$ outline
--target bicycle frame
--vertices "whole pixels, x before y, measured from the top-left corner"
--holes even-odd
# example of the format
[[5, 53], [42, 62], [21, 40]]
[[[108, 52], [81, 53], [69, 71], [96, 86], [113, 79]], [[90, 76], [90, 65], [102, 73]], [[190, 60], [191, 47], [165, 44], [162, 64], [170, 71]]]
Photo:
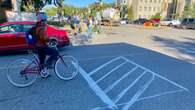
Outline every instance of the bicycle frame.
[[[35, 60], [31, 62], [33, 63], [31, 63], [25, 67], [23, 71], [22, 70], [22, 75], [27, 74], [40, 74], [41, 70], [41, 66], [43, 65], [40, 65], [39, 60], [36, 56], [37, 55], [33, 54], [34, 59]], [[65, 67], [68, 67], [66, 63], [65, 62], [62, 57], [64, 56], [62, 54], [61, 56], [59, 52], [58, 58], [61, 59], [61, 60]], [[29, 67], [33, 64], [37, 64], [33, 67]], [[56, 49], [58, 50], [57, 47]]]
[[[39, 62], [39, 61], [33, 53], [34, 60], [35, 61], [33, 61], [28, 65], [26, 66], [22, 72], [22, 75], [29, 74], [39, 74], [41, 70], [41, 66]], [[37, 64], [33, 67], [29, 67], [33, 64]]]

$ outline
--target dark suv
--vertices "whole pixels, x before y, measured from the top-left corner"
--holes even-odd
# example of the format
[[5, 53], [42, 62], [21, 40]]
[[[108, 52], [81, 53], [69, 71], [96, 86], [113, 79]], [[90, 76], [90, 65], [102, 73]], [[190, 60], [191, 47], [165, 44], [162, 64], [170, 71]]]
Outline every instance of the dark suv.
[[184, 29], [195, 29], [195, 18], [184, 18], [181, 23], [180, 27]]

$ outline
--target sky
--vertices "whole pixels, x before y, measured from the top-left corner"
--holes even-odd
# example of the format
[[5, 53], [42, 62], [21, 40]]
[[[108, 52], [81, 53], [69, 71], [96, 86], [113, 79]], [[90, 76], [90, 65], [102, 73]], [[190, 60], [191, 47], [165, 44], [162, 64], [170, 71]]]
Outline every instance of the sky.
[[[98, 0], [65, 0], [65, 4], [69, 4], [79, 7], [84, 7], [88, 6], [88, 4], [96, 2]], [[103, 0], [104, 3], [112, 3], [116, 0]]]

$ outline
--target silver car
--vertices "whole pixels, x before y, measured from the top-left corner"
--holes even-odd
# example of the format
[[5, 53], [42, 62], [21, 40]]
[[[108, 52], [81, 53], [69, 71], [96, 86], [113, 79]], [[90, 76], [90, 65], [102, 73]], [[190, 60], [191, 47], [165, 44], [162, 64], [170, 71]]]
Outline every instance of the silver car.
[[181, 28], [186, 29], [195, 29], [195, 18], [184, 18], [180, 26]]

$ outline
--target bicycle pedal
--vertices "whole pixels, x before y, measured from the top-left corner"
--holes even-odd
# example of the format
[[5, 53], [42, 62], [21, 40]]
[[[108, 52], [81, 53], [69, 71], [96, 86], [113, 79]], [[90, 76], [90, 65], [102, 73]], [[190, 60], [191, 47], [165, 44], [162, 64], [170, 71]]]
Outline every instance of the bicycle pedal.
[[51, 74], [46, 75], [48, 76], [41, 76], [42, 79], [43, 77], [43, 79], [51, 77]]

